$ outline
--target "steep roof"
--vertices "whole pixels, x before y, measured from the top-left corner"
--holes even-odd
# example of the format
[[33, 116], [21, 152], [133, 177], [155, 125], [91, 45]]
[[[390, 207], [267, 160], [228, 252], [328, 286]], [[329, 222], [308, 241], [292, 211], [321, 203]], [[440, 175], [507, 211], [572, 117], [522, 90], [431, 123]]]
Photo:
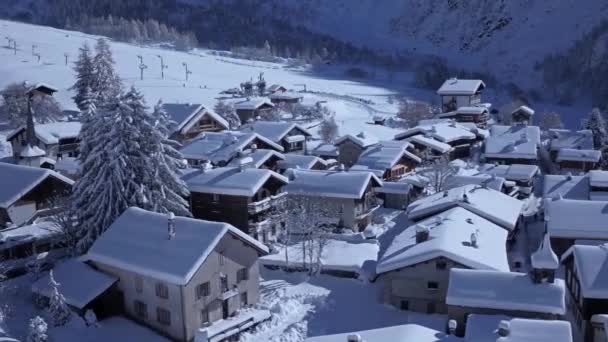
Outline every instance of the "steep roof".
[[545, 199], [545, 220], [547, 224], [548, 233], [553, 237], [580, 239], [608, 239], [608, 228], [606, 225], [608, 218], [608, 201], [594, 201], [563, 199], [558, 198], [554, 199]]
[[560, 196], [567, 199], [588, 200], [590, 191], [589, 178], [588, 176], [558, 175], [544, 175], [543, 190], [543, 198], [556, 198]]
[[455, 122], [447, 120], [437, 120], [427, 123], [420, 123], [416, 126], [394, 136], [394, 140], [402, 140], [417, 135], [422, 135], [433, 138], [444, 143], [448, 143], [459, 140], [473, 140], [477, 137], [471, 128], [466, 127]]
[[455, 207], [459, 206], [468, 210], [506, 229], [511, 230], [515, 228], [523, 207], [523, 202], [509, 196], [498, 191], [476, 185], [465, 185], [460, 187], [451, 189], [422, 198], [410, 204], [408, 208], [408, 218], [415, 220], [430, 216]]
[[[49, 145], [58, 143], [60, 139], [77, 138], [80, 132], [81, 126], [81, 122], [52, 122], [54, 123], [38, 124], [34, 126], [36, 137], [45, 144]], [[21, 126], [6, 137], [7, 142], [11, 140], [19, 133], [23, 130], [25, 130], [25, 126]]]
[[479, 175], [453, 175], [446, 179], [444, 186], [447, 189], [457, 188], [466, 185], [476, 185], [485, 186], [491, 189], [498, 191], [502, 191], [505, 181], [505, 179], [501, 177], [497, 177], [484, 174]]
[[573, 245], [562, 257], [562, 262], [573, 255], [576, 267], [576, 271], [580, 282], [581, 292], [583, 297], [587, 298], [608, 299], [608, 247], [605, 245], [596, 246], [582, 245]]
[[450, 272], [450, 276], [446, 300], [447, 305], [502, 310], [511, 310], [562, 315], [566, 313], [565, 296], [565, 286], [563, 280], [556, 278], [554, 283], [533, 283], [529, 275], [524, 273], [481, 270], [475, 270], [452, 268]]
[[[471, 268], [496, 270], [508, 272], [509, 268], [505, 244], [507, 237], [507, 231], [489, 221], [462, 208], [457, 207], [438, 214], [409, 227], [394, 237], [378, 262], [376, 272], [381, 274], [441, 257], [446, 258]], [[427, 229], [430, 237], [425, 241], [416, 243], [416, 233], [418, 229]], [[477, 237], [477, 247], [473, 246], [471, 240], [472, 234]]]
[[187, 284], [219, 242], [224, 235], [229, 234], [255, 249], [261, 254], [268, 254], [267, 247], [241, 231], [226, 223], [213, 222], [181, 217], [174, 217], [175, 234], [174, 238], [168, 239], [167, 227], [168, 223], [167, 215], [155, 213], [132, 207], [128, 209], [98, 238], [85, 256], [90, 260], [147, 276], [174, 284], [181, 285]]
[[180, 149], [180, 151], [186, 159], [193, 159], [208, 160], [212, 162], [228, 162], [240, 152], [241, 152], [250, 144], [257, 139], [262, 141], [278, 151], [283, 151], [283, 147], [270, 140], [267, 138], [253, 132], [227, 131], [222, 132], [207, 132], [203, 133]]
[[280, 162], [279, 165], [282, 169], [288, 169], [290, 168], [307, 170], [312, 168], [315, 164], [319, 163], [325, 166], [327, 163], [326, 161], [318, 157], [311, 155], [289, 154], [285, 154], [284, 161]]
[[187, 125], [196, 121], [206, 114], [218, 123], [225, 129], [229, 129], [229, 124], [225, 119], [202, 104], [193, 104], [165, 103], [162, 106], [170, 119], [175, 122], [175, 127], [172, 127], [174, 132], [183, 130]]
[[351, 167], [351, 170], [361, 170], [374, 172], [377, 174], [383, 174], [386, 170], [391, 168], [404, 157], [418, 163], [422, 162], [420, 158], [407, 150], [407, 148], [411, 146], [408, 142], [400, 141], [382, 141], [377, 144], [366, 148], [361, 154], [356, 164]]
[[518, 181], [526, 181], [530, 180], [539, 173], [539, 167], [535, 165], [520, 164], [502, 165], [486, 164], [482, 164], [478, 166], [479, 174], [483, 174], [492, 175], [498, 177], [502, 177], [507, 180]]
[[263, 136], [275, 142], [279, 142], [290, 132], [295, 129], [301, 132], [301, 136], [302, 135], [309, 137], [313, 135], [305, 128], [296, 123], [284, 122], [258, 121], [244, 127], [243, 130], [244, 131], [250, 130]]
[[517, 125], [509, 126], [494, 125], [490, 129], [490, 135], [485, 142], [485, 156], [489, 158], [537, 159], [537, 150], [540, 145], [540, 130], [538, 126]]
[[8, 208], [25, 195], [49, 177], [52, 177], [71, 186], [74, 182], [58, 173], [48, 169], [40, 168], [4, 163], [0, 163], [0, 208]]
[[380, 140], [378, 138], [366, 132], [361, 132], [355, 135], [348, 134], [341, 137], [336, 140], [335, 145], [338, 146], [346, 141], [350, 141], [354, 143], [363, 148], [366, 148], [373, 145], [377, 144]]
[[[466, 319], [465, 341], [476, 342], [573, 342], [571, 325], [568, 321], [556, 320], [530, 319], [515, 318], [503, 315], [494, 315], [470, 314]], [[509, 322], [509, 335], [502, 337], [497, 334], [497, 329], [501, 321]]]
[[557, 151], [563, 148], [575, 149], [592, 150], [594, 149], [593, 139], [593, 135], [592, 131], [588, 130], [583, 130], [575, 131], [560, 129], [549, 129], [549, 135], [551, 136], [550, 145], [550, 149], [553, 151]]
[[393, 194], [408, 194], [412, 191], [413, 185], [408, 183], [402, 182], [390, 182], [384, 181], [381, 187], [375, 189], [376, 193]]
[[266, 169], [248, 168], [242, 169], [238, 167], [223, 167], [210, 170], [201, 170], [190, 173], [182, 177], [191, 192], [210, 193], [229, 195], [250, 197], [256, 194], [260, 189], [269, 179], [273, 178], [282, 183], [287, 185], [288, 180], [280, 174]]
[[329, 171], [306, 170], [288, 169], [285, 174], [289, 176], [289, 183], [284, 189], [290, 194], [339, 198], [361, 199], [371, 181], [373, 187], [381, 186], [383, 182], [370, 172]]
[[482, 80], [450, 78], [443, 83], [441, 87], [437, 90], [437, 94], [442, 95], [473, 95], [479, 91], [485, 89], [485, 84]]
[[391, 326], [369, 330], [312, 337], [306, 338], [305, 342], [346, 342], [349, 335], [357, 335], [361, 337], [364, 342], [383, 342], [387, 341], [394, 342], [456, 342], [462, 340], [456, 337], [448, 335], [443, 332], [416, 324], [407, 324], [403, 325]]

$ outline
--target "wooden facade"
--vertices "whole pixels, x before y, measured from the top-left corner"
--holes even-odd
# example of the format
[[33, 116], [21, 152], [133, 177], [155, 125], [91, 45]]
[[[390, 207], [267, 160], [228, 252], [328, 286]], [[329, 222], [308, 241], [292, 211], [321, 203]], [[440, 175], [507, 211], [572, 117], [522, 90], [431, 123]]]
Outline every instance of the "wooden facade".
[[237, 108], [236, 113], [239, 117], [242, 123], [246, 123], [249, 121], [254, 121], [258, 117], [262, 117], [266, 116], [266, 115], [275, 108], [273, 106], [267, 103], [263, 103], [263, 104], [254, 109], [245, 109]]

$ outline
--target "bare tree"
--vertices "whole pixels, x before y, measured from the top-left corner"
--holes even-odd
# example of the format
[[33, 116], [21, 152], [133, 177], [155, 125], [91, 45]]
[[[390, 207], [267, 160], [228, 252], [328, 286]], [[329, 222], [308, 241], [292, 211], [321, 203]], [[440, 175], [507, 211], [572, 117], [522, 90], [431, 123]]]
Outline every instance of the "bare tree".
[[447, 156], [444, 155], [426, 163], [423, 167], [420, 172], [424, 177], [428, 179], [427, 187], [429, 191], [433, 193], [443, 191], [445, 188], [445, 184], [448, 178], [452, 176], [457, 172], [457, 168], [450, 164], [450, 162]]
[[330, 115], [324, 119], [321, 123], [319, 130], [320, 135], [322, 140], [326, 143], [333, 143], [339, 134], [339, 128], [335, 120], [335, 115]]
[[433, 113], [432, 108], [428, 103], [419, 101], [415, 101], [406, 99], [400, 99], [399, 110], [397, 115], [404, 123], [406, 127], [413, 127], [417, 125], [420, 120], [430, 119], [434, 117]]
[[219, 115], [225, 119], [229, 123], [230, 129], [238, 129], [241, 125], [241, 121], [239, 117], [236, 113], [234, 106], [223, 101], [219, 100], [214, 107], [214, 111]]
[[543, 112], [540, 116], [539, 121], [539, 125], [542, 130], [555, 129], [559, 129], [563, 128], [563, 125], [560, 114], [556, 112]]

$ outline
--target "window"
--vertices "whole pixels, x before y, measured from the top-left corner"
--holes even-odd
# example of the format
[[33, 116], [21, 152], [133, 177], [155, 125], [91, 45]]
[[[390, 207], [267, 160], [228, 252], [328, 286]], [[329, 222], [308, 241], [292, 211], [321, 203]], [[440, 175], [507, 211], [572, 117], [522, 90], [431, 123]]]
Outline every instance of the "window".
[[157, 307], [157, 321], [162, 324], [165, 325], [171, 325], [171, 315], [170, 311], [160, 307]]
[[222, 293], [227, 292], [228, 290], [228, 279], [226, 275], [220, 275], [220, 288]]
[[437, 291], [438, 289], [438, 283], [436, 282], [427, 282], [427, 289], [431, 291]]
[[219, 256], [219, 263], [220, 265], [224, 265], [225, 263], [225, 257], [223, 253], [220, 253]]
[[248, 280], [249, 278], [249, 273], [248, 269], [244, 268], [237, 270], [237, 283], [239, 283], [242, 281]]
[[137, 293], [142, 293], [143, 289], [143, 279], [141, 276], [137, 275], [135, 277], [135, 288]]
[[209, 323], [209, 310], [206, 308], [205, 308], [201, 310], [201, 325], [203, 325], [207, 323]]
[[248, 297], [247, 292], [244, 292], [240, 294], [240, 299], [241, 307], [244, 307], [248, 305]]
[[210, 286], [209, 282], [204, 282], [206, 283], [199, 284], [196, 288], [196, 297], [197, 299], [201, 299], [202, 297], [206, 297], [210, 295]]
[[409, 301], [405, 300], [401, 300], [400, 303], [400, 309], [403, 310], [409, 310]]
[[141, 318], [147, 318], [147, 305], [141, 301], [135, 300], [134, 303], [134, 310], [136, 315]]
[[436, 269], [441, 270], [445, 270], [447, 266], [447, 264], [445, 260], [443, 260], [439, 259], [441, 260], [437, 260], [436, 265]]
[[156, 295], [161, 298], [167, 299], [169, 296], [168, 289], [167, 285], [166, 285], [162, 283], [157, 283], [156, 286]]
[[212, 201], [215, 202], [219, 202], [220, 200], [220, 195], [218, 194], [214, 194], [216, 193], [212, 194]]

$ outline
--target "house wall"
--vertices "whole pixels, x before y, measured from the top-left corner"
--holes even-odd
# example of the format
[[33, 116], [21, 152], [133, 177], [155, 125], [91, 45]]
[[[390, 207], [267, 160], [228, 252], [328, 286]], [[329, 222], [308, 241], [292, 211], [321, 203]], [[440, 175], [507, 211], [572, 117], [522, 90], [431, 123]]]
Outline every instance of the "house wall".
[[345, 167], [350, 167], [354, 165], [363, 151], [363, 148], [349, 140], [347, 140], [339, 144], [338, 148], [339, 152], [338, 159], [339, 163], [344, 164]]
[[444, 112], [456, 111], [459, 107], [471, 106], [469, 105], [480, 103], [480, 98], [479, 94], [471, 96], [461, 95], [446, 95], [442, 96], [442, 108]]
[[592, 162], [572, 161], [563, 160], [559, 162], [559, 166], [561, 170], [565, 171], [566, 170], [580, 171], [587, 172], [595, 168], [596, 164], [596, 163]]
[[205, 193], [191, 192], [190, 198], [191, 204], [191, 209], [192, 213], [195, 218], [213, 221], [229, 223], [247, 233], [248, 233], [248, 223], [249, 219], [248, 208], [248, 203], [252, 200], [248, 197], [227, 195], [218, 195], [217, 201], [214, 201], [214, 196], [210, 193]]
[[383, 201], [384, 201], [383, 205], [385, 208], [402, 209], [402, 210], [406, 209], [409, 204], [409, 195], [407, 194], [392, 194], [388, 193], [382, 195]]
[[54, 204], [52, 202], [55, 197], [61, 198], [68, 195], [71, 190], [71, 186], [53, 177], [47, 177], [46, 179], [28, 193], [24, 195], [16, 202], [6, 210], [9, 220], [16, 225], [20, 225], [25, 223], [29, 220], [36, 214], [38, 210], [50, 208], [49, 207]]

